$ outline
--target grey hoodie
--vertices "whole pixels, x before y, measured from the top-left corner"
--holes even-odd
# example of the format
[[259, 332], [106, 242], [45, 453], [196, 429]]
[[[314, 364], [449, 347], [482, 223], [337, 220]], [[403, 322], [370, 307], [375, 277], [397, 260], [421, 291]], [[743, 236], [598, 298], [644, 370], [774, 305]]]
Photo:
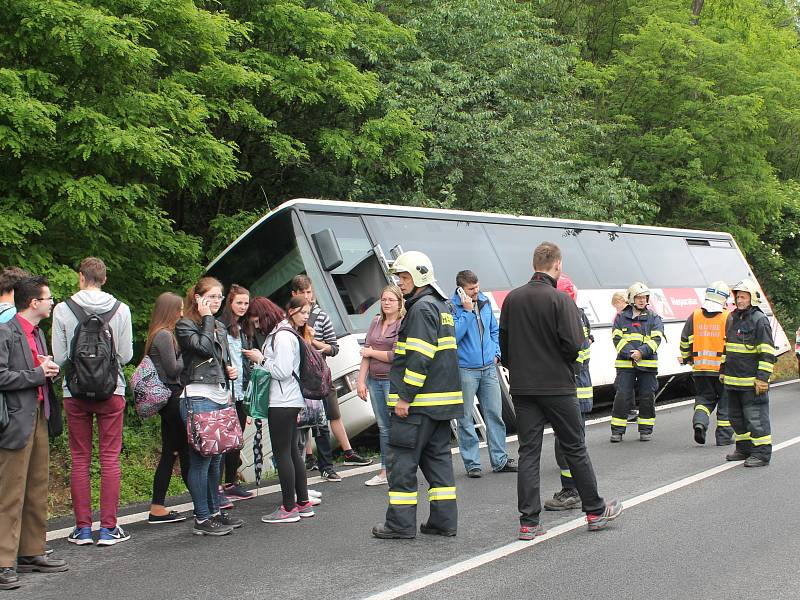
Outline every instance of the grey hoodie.
[[[53, 309], [52, 340], [51, 346], [55, 362], [62, 367], [67, 361], [72, 339], [78, 321], [66, 303], [62, 302]], [[120, 366], [128, 363], [133, 356], [131, 314], [129, 307], [122, 302], [110, 322], [115, 347]], [[80, 306], [88, 313], [101, 314], [111, 310], [116, 300], [112, 295], [100, 290], [81, 290], [72, 296], [72, 300]], [[125, 395], [125, 380], [120, 369], [115, 395]], [[72, 397], [64, 381], [64, 397]]]

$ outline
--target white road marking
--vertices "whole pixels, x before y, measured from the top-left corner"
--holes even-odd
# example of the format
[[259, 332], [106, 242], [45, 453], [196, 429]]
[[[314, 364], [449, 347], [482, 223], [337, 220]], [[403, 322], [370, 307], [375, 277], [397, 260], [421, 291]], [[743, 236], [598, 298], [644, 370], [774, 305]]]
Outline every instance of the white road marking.
[[[586, 525], [585, 517], [580, 517], [552, 528], [546, 534], [531, 541], [516, 541], [460, 562], [438, 571], [416, 578], [412, 581], [370, 596], [364, 600], [391, 600], [425, 588], [447, 579], [461, 574], [537, 545]], [[663, 486], [629, 499], [623, 501], [624, 509], [629, 509], [713, 476], [742, 465], [742, 462], [729, 462]], [[800, 435], [773, 446], [773, 453], [800, 443]]]
[[[340, 473], [341, 478], [351, 477], [380, 470], [380, 464], [375, 464], [345, 470]], [[149, 512], [145, 511], [118, 517], [118, 524], [123, 525], [147, 521]], [[72, 532], [73, 526], [47, 532], [47, 541], [65, 538]], [[691, 399], [668, 404], [657, 406], [656, 411], [667, 410], [693, 404], [695, 400]], [[267, 495], [280, 492], [280, 485], [271, 485], [254, 490], [258, 496]], [[173, 510], [179, 512], [187, 512], [193, 510], [193, 504], [189, 502], [183, 504], [168, 506], [166, 510]], [[587, 426], [609, 422], [612, 417], [608, 416], [585, 421]], [[777, 387], [799, 382], [800, 378], [775, 384], [771, 387]], [[308, 478], [309, 485], [325, 482], [319, 477]], [[518, 435], [511, 435], [506, 438], [507, 442], [518, 442]], [[92, 523], [92, 529], [97, 529], [100, 525], [100, 521], [96, 521]], [[550, 427], [544, 430], [545, 435], [554, 433]], [[460, 453], [459, 447], [451, 449], [452, 454]], [[479, 447], [483, 448], [487, 447], [487, 442], [481, 442]]]

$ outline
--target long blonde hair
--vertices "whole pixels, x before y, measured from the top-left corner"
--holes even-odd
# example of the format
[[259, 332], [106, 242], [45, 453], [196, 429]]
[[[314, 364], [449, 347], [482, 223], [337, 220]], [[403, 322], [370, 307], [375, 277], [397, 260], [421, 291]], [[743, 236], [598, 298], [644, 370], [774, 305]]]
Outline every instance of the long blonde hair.
[[[402, 319], [405, 315], [405, 305], [402, 292], [397, 285], [386, 285], [381, 292], [380, 297], [381, 299], [384, 293], [389, 292], [393, 294], [398, 299], [399, 305], [399, 309], [398, 320]], [[383, 309], [382, 303], [380, 306], [380, 315], [381, 321], [386, 322], [386, 315]]]

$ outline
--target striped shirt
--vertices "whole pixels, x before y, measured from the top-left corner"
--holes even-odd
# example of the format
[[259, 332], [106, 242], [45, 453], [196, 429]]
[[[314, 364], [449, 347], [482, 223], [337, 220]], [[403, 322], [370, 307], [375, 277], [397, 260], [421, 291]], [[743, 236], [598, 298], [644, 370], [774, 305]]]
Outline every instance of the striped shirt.
[[315, 304], [311, 311], [309, 320], [313, 325], [315, 335], [315, 339], [331, 346], [331, 350], [326, 354], [329, 356], [334, 356], [339, 353], [339, 348], [336, 335], [330, 318], [327, 313], [320, 308], [318, 304]]

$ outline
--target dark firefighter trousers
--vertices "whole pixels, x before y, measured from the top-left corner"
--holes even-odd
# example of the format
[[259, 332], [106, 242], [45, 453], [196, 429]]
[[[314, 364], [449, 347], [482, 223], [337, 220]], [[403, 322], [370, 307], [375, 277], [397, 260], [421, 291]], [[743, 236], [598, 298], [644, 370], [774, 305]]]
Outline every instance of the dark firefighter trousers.
[[558, 439], [582, 501], [582, 510], [587, 513], [601, 514], [605, 507], [605, 500], [598, 494], [596, 476], [586, 448], [583, 421], [576, 394], [551, 396], [535, 395], [519, 395], [512, 397], [516, 413], [519, 441], [518, 506], [521, 526], [532, 526], [538, 524], [541, 510], [540, 485], [540, 462], [544, 428], [549, 421]]
[[772, 454], [772, 443], [768, 393], [756, 396], [754, 388], [747, 388], [739, 390], [728, 387], [727, 391], [729, 417], [733, 428], [737, 451], [747, 456], [753, 456], [769, 462]]
[[692, 421], [692, 427], [701, 426], [708, 431], [711, 413], [716, 409], [717, 413], [717, 419], [715, 432], [716, 444], [720, 446], [730, 444], [733, 438], [733, 431], [728, 414], [728, 402], [725, 387], [719, 380], [717, 373], [710, 375], [694, 375], [693, 379], [695, 387], [695, 400], [694, 413]]
[[[560, 476], [563, 489], [577, 489], [568, 463], [565, 457], [561, 445], [557, 436], [554, 436], [554, 448], [555, 458], [560, 470]], [[584, 433], [585, 438], [585, 429], [586, 413], [582, 411], [581, 414]]]
[[639, 432], [652, 433], [655, 423], [655, 392], [658, 386], [656, 372], [648, 372], [635, 369], [618, 369], [615, 382], [616, 392], [612, 410], [611, 429], [612, 433], [626, 433], [628, 411], [637, 388], [639, 395], [639, 415], [637, 420]]
[[450, 420], [437, 420], [425, 415], [413, 413], [403, 419], [390, 412], [390, 421], [387, 466], [389, 489], [389, 502], [385, 522], [387, 528], [401, 533], [415, 535], [417, 529], [416, 520], [418, 493], [417, 468], [421, 470], [429, 485], [428, 496], [430, 507], [429, 526], [447, 531], [457, 531], [457, 513], [456, 492], [450, 446]]

